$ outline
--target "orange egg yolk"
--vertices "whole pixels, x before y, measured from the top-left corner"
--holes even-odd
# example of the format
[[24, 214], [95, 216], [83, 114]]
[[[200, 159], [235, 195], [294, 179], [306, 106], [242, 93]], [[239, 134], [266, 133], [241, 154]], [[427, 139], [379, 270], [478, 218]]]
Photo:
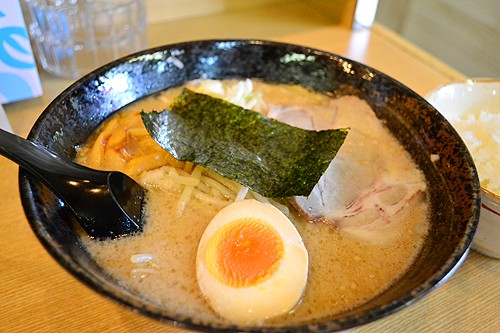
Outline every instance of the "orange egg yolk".
[[284, 247], [282, 239], [276, 230], [271, 226], [262, 220], [255, 218], [243, 218], [234, 221], [220, 228], [213, 236], [208, 244], [206, 255], [207, 266], [210, 272], [221, 282], [229, 286], [237, 288], [256, 285], [262, 282], [271, 276], [275, 272], [284, 253]]

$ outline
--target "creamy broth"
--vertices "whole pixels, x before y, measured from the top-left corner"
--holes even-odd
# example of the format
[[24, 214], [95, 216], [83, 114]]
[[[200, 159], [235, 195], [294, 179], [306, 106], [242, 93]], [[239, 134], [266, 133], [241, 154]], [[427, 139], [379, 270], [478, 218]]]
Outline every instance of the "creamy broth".
[[[306, 287], [302, 300], [291, 313], [265, 321], [265, 325], [290, 325], [312, 321], [348, 310], [373, 298], [385, 290], [407, 270], [414, 260], [421, 247], [428, 228], [428, 209], [424, 193], [420, 193], [394, 216], [390, 224], [382, 224], [380, 228], [391, 228], [389, 241], [368, 240], [351, 232], [345, 232], [334, 224], [323, 222], [312, 222], [291, 209], [289, 216], [301, 235], [309, 256], [309, 273]], [[148, 193], [144, 212], [146, 224], [143, 233], [121, 239], [106, 241], [96, 241], [83, 237], [84, 244], [95, 260], [126, 287], [168, 309], [198, 318], [202, 321], [220, 323], [225, 323], [208, 305], [198, 287], [195, 264], [197, 247], [205, 228], [212, 218], [221, 208], [194, 198], [189, 201], [183, 212], [179, 215], [177, 204], [182, 193], [175, 191], [161, 191], [153, 188]], [[289, 105], [305, 107], [328, 104], [331, 98], [296, 86], [272, 85], [256, 81], [253, 84], [253, 91], [261, 95], [260, 104], [255, 106], [266, 115], [272, 105]], [[176, 88], [134, 103], [120, 112], [121, 116], [142, 110], [163, 110], [180, 91]], [[394, 149], [405, 166], [410, 165], [415, 168], [410, 157], [387, 132], [387, 149]], [[78, 162], [95, 167], [89, 156], [95, 138], [79, 151]], [[130, 259], [139, 254], [150, 255], [150, 259], [134, 263]], [[234, 85], [235, 81], [225, 81], [225, 85]], [[133, 177], [140, 180], [139, 171]]]

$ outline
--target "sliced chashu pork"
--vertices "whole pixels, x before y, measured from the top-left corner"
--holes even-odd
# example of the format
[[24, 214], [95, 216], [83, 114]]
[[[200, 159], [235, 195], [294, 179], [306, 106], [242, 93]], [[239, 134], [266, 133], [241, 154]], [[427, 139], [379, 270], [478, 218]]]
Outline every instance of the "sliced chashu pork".
[[426, 189], [425, 177], [414, 165], [409, 155], [382, 124], [365, 101], [353, 96], [346, 96], [333, 100], [328, 105], [314, 106], [309, 108], [272, 106], [268, 116], [297, 127], [313, 130], [320, 130], [347, 127], [351, 128], [346, 140], [335, 158], [308, 197], [295, 197], [291, 199], [292, 204], [312, 221], [325, 221], [364, 238], [379, 240], [389, 235], [390, 223], [396, 220], [395, 216], [400, 213]]

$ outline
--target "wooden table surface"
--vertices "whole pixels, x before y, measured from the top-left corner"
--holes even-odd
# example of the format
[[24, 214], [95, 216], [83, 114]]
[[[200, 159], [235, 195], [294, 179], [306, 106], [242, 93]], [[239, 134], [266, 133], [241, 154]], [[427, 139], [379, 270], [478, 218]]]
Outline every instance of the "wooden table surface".
[[[29, 226], [20, 203], [17, 177], [18, 166], [0, 156], [0, 196], [3, 200], [0, 210], [0, 332], [183, 332], [180, 328], [167, 326], [133, 312], [98, 294], [81, 283], [59, 266], [38, 241]], [[472, 250], [467, 259], [451, 278], [428, 295], [411, 306], [381, 320], [352, 330], [354, 332], [500, 332], [500, 260], [494, 260]], [[314, 47], [333, 52], [367, 64], [393, 77], [422, 95], [447, 82], [463, 78], [461, 74], [446, 66], [380, 26], [375, 26], [370, 30], [352, 31], [337, 27], [329, 27], [273, 39]], [[40, 98], [4, 105], [9, 120], [15, 133], [25, 137], [38, 116], [53, 98], [73, 82], [41, 73], [44, 95]], [[150, 47], [166, 43], [161, 38], [161, 26], [152, 26], [149, 31]]]

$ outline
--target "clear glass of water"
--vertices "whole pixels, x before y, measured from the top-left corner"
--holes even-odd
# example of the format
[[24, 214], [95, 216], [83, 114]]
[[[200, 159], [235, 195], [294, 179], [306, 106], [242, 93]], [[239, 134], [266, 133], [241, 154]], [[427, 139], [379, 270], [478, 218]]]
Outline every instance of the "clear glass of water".
[[146, 35], [146, 17], [144, 0], [23, 0], [28, 29], [33, 45], [36, 58], [44, 70], [52, 74], [66, 78], [77, 79], [104, 64], [123, 56], [147, 48]]

